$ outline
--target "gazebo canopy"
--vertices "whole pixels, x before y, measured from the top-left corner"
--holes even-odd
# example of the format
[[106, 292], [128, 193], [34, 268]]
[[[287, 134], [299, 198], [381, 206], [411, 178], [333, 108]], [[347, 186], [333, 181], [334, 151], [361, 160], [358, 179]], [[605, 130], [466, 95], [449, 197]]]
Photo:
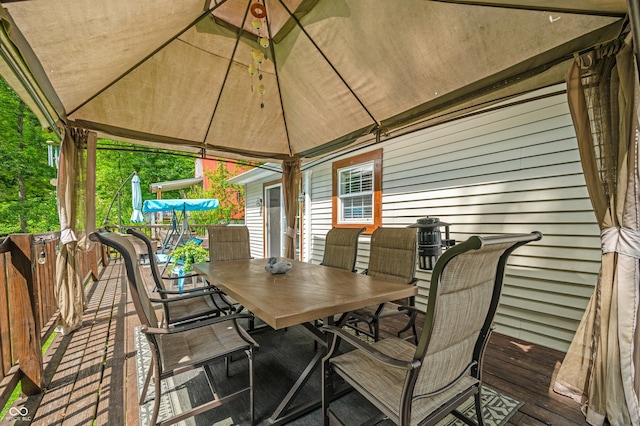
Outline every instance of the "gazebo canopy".
[[114, 0], [103, 2], [93, 0], [3, 1], [0, 73], [38, 115], [45, 126], [65, 124], [96, 131], [98, 136], [146, 145], [207, 154], [260, 159], [310, 158], [351, 145], [432, 124], [512, 96], [561, 81], [574, 55], [621, 36], [625, 30], [626, 0], [482, 0], [478, 1], [378, 0]]

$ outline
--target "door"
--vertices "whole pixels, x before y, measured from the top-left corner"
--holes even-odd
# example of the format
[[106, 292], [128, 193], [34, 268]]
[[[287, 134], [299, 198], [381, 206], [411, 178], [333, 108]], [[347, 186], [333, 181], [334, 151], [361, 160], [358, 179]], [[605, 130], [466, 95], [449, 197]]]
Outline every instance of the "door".
[[265, 187], [265, 192], [264, 196], [265, 202], [265, 209], [266, 245], [266, 257], [279, 257], [284, 256], [284, 226], [285, 222], [283, 201], [281, 184], [277, 184]]

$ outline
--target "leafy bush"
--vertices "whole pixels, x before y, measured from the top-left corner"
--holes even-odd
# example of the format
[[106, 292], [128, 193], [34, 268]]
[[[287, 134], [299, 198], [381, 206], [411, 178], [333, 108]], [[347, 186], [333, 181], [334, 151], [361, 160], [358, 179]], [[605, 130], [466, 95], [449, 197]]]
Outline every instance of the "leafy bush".
[[171, 262], [167, 269], [172, 270], [178, 262], [181, 262], [184, 267], [184, 272], [191, 272], [193, 263], [202, 263], [209, 260], [209, 251], [205, 248], [193, 241], [187, 241], [187, 243], [182, 246], [175, 249], [169, 255]]

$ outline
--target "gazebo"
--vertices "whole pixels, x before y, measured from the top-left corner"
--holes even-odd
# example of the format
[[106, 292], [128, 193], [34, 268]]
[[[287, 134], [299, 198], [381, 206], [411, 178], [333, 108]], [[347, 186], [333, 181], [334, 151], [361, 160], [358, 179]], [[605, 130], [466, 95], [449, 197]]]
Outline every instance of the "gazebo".
[[[632, 41], [640, 35], [640, 7], [637, 2], [586, 0], [563, 1], [529, 0], [432, 1], [408, 0], [400, 3], [381, 0], [227, 0], [141, 1], [115, 0], [101, 5], [88, 0], [28, 1], [1, 1], [0, 73], [46, 126], [62, 139], [58, 187], [63, 248], [59, 256], [58, 286], [68, 292], [79, 291], [73, 274], [74, 252], [87, 243], [78, 230], [90, 231], [95, 225], [93, 196], [95, 184], [95, 152], [98, 138], [109, 138], [152, 147], [244, 159], [281, 161], [287, 223], [293, 224], [303, 161], [353, 147], [361, 147], [436, 124], [566, 79], [589, 192], [602, 230], [603, 251], [601, 280], [559, 377], [559, 389], [585, 399], [595, 419], [606, 414], [611, 403], [633, 424], [640, 424], [640, 385], [636, 379], [640, 333], [635, 332], [638, 306], [623, 303], [640, 297], [637, 260], [640, 256], [637, 216], [638, 195], [634, 191], [637, 162], [638, 46]], [[82, 306], [61, 306], [66, 327], [73, 329]], [[619, 108], [594, 110], [604, 96], [612, 96]], [[611, 306], [618, 315], [611, 324], [598, 316]], [[620, 331], [613, 344], [599, 344], [610, 329]], [[295, 228], [288, 224], [288, 254], [292, 257]], [[87, 182], [83, 191], [78, 191], [77, 181]]]

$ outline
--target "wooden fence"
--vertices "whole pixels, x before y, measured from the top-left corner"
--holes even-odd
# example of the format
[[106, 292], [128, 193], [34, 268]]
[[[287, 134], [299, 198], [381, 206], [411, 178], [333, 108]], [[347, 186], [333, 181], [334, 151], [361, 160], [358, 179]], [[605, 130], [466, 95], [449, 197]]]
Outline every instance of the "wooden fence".
[[[58, 321], [59, 313], [55, 297], [56, 256], [59, 245], [59, 233], [47, 233], [45, 234], [11, 234], [0, 242], [0, 408], [5, 405], [19, 381], [21, 381], [23, 394], [32, 395], [41, 391], [43, 367], [41, 346], [53, 332]], [[84, 285], [91, 279], [98, 280], [100, 266], [106, 265], [109, 255], [108, 249], [97, 243], [90, 252], [78, 251]], [[167, 234], [171, 235], [171, 226], [167, 224], [155, 225], [130, 226], [161, 242]], [[191, 236], [204, 236], [206, 232], [206, 225], [189, 225]]]
[[[28, 396], [41, 391], [42, 381], [42, 345], [55, 329], [59, 314], [55, 298], [55, 284], [56, 256], [59, 244], [59, 232], [45, 234], [11, 234], [0, 243], [0, 408], [5, 405], [18, 382], [22, 380], [22, 391]], [[97, 243], [90, 252], [79, 251], [79, 257], [82, 277], [85, 284], [90, 279], [97, 279], [99, 272], [99, 266], [105, 264], [106, 251]]]

